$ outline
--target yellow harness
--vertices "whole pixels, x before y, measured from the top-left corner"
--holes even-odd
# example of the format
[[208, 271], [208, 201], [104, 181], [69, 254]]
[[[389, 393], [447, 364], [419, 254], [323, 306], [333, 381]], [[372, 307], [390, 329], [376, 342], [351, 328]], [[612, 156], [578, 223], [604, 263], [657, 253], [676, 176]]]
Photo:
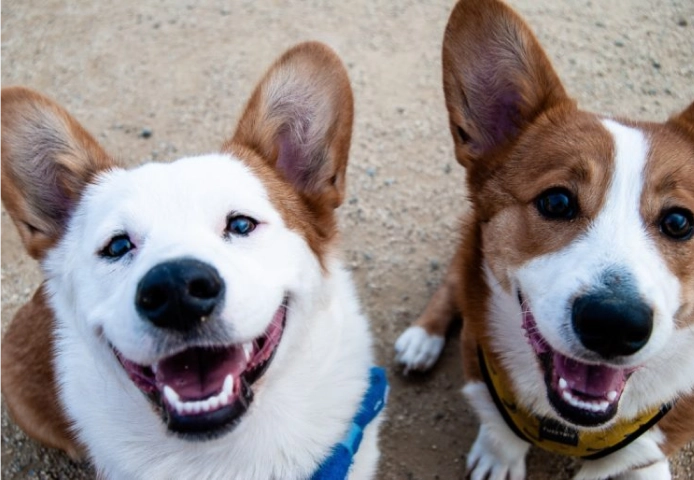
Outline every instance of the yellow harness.
[[607, 429], [599, 430], [590, 430], [577, 428], [553, 419], [535, 416], [516, 403], [514, 396], [509, 387], [510, 383], [503, 369], [499, 368], [495, 358], [478, 347], [478, 353], [482, 374], [497, 408], [512, 431], [520, 438], [547, 451], [592, 460], [604, 457], [624, 447], [636, 439], [660, 420], [671, 408], [672, 404], [665, 404], [658, 408], [647, 411], [631, 419], [619, 421]]

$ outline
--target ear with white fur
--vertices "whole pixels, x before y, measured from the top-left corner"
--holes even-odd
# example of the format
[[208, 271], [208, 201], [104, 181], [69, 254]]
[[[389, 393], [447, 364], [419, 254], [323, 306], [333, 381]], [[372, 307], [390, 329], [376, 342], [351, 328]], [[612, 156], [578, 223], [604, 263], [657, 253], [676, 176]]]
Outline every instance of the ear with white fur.
[[351, 89], [346, 70], [335, 53], [325, 45], [315, 42], [307, 42], [294, 47], [281, 56], [271, 67], [257, 86], [243, 114], [233, 138], [224, 148], [229, 148], [235, 143], [250, 148], [261, 156], [300, 192], [310, 206], [336, 208], [343, 200], [345, 185], [345, 174], [351, 137], [353, 114], [353, 102]]
[[451, 129], [454, 139], [457, 159], [464, 167], [470, 167], [471, 163], [513, 140], [542, 112], [561, 102], [569, 100], [546, 55], [531, 31], [520, 17], [506, 5], [496, 0], [460, 0], [448, 20], [443, 42], [443, 82]]
[[1, 166], [2, 190], [2, 202], [17, 227], [25, 247], [32, 257], [40, 259], [45, 253], [61, 236], [74, 207], [85, 185], [100, 171], [111, 167], [113, 162], [93, 138], [66, 111], [49, 99], [28, 89], [20, 87], [10, 87], [2, 89], [2, 162]]

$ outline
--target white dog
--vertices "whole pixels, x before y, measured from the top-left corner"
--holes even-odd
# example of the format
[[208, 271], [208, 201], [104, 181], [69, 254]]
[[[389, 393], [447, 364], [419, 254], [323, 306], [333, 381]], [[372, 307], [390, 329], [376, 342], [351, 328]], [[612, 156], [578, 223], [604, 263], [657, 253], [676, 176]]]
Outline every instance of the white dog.
[[372, 368], [371, 336], [350, 278], [338, 258], [335, 208], [342, 203], [353, 115], [352, 95], [346, 73], [335, 53], [319, 43], [306, 43], [289, 50], [274, 64], [253, 93], [234, 135], [218, 153], [166, 163], [150, 163], [131, 170], [121, 169], [68, 113], [47, 98], [21, 87], [7, 88], [2, 91], [2, 198], [30, 255], [40, 260], [46, 283], [13, 321], [2, 344], [2, 385], [7, 405], [18, 424], [34, 438], [75, 455], [86, 453], [104, 478], [220, 478], [249, 479], [372, 478], [378, 460], [377, 431], [387, 385], [381, 371]]

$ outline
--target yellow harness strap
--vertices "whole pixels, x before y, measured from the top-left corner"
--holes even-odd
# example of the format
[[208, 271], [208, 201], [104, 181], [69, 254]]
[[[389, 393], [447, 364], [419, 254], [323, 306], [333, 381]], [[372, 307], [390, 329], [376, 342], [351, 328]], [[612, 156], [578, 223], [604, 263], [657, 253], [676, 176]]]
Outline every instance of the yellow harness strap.
[[604, 457], [626, 446], [658, 422], [671, 408], [672, 404], [665, 404], [658, 408], [647, 411], [634, 418], [620, 421], [605, 429], [585, 429], [565, 424], [555, 419], [539, 417], [529, 412], [517, 403], [510, 388], [510, 383], [504, 371], [498, 365], [494, 357], [484, 352], [480, 347], [478, 353], [482, 374], [497, 408], [512, 431], [520, 438], [547, 451], [592, 460]]

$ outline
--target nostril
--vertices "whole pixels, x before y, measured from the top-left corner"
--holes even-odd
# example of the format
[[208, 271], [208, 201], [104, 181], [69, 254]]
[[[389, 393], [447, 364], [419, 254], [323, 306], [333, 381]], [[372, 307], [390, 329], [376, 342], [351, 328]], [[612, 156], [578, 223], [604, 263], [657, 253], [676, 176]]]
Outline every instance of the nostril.
[[162, 286], [156, 285], [140, 291], [137, 299], [137, 303], [140, 308], [146, 311], [155, 311], [167, 304], [169, 297], [168, 290]]
[[193, 297], [199, 299], [212, 299], [218, 296], [221, 290], [221, 284], [213, 277], [204, 277], [202, 278], [193, 279], [188, 286], [188, 294]]

